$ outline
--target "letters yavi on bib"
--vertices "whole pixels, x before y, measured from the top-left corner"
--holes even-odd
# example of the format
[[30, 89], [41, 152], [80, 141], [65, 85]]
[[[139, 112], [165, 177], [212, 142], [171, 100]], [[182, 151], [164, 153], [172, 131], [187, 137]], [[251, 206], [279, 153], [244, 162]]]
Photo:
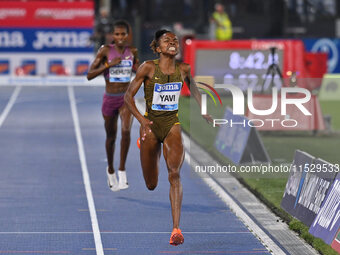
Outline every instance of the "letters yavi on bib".
[[177, 110], [178, 110], [178, 102], [182, 85], [182, 82], [172, 82], [174, 83], [170, 83], [160, 84], [156, 83], [154, 87], [152, 106], [152, 110], [170, 111]]

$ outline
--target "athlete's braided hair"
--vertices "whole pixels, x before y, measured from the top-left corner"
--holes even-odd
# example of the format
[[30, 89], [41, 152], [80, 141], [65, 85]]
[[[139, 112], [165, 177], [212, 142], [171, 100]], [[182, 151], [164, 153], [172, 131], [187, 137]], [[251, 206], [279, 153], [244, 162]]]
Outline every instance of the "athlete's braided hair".
[[157, 31], [156, 30], [153, 41], [151, 42], [150, 46], [153, 51], [153, 52], [158, 54], [158, 52], [156, 50], [157, 46], [158, 48], [159, 42], [160, 37], [166, 33], [172, 33], [171, 31], [164, 29], [162, 29]]

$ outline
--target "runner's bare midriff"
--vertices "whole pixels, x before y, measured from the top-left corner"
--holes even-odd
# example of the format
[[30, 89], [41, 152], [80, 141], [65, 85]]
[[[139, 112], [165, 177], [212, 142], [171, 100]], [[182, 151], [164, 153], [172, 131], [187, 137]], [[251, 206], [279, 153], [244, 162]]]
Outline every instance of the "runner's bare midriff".
[[120, 83], [118, 82], [110, 82], [107, 80], [105, 80], [106, 86], [105, 91], [107, 92], [105, 93], [114, 94], [125, 93], [128, 87], [129, 83], [129, 82]]

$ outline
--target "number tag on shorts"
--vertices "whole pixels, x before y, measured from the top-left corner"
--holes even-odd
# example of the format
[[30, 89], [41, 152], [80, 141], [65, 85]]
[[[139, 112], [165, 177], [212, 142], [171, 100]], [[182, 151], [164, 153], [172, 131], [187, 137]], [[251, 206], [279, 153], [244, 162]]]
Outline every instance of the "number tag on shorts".
[[133, 63], [132, 60], [122, 60], [119, 64], [109, 68], [109, 81], [112, 82], [130, 82], [132, 70]]
[[167, 111], [179, 110], [178, 109], [178, 103], [181, 89], [182, 85], [182, 82], [173, 82], [171, 83], [161, 84], [155, 83], [153, 95], [152, 108], [152, 110]]

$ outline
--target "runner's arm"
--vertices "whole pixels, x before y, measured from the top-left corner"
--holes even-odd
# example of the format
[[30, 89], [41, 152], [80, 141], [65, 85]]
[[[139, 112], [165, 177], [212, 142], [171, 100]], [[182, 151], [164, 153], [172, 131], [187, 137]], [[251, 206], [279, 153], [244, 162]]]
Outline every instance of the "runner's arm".
[[[196, 83], [191, 74], [191, 70], [190, 65], [183, 63], [181, 65], [181, 70], [183, 71], [184, 79], [189, 89], [192, 96], [194, 97], [198, 104], [201, 109], [202, 102], [201, 104], [201, 95], [197, 87]], [[206, 120], [206, 121], [211, 123], [213, 122], [212, 117], [208, 114], [206, 115], [202, 115]]]
[[106, 48], [105, 46], [101, 46], [101, 47], [98, 51], [96, 56], [90, 67], [87, 75], [87, 79], [90, 80], [91, 80], [104, 72], [104, 70], [108, 68], [105, 64], [106, 58]]
[[131, 48], [131, 52], [132, 52], [134, 56], [133, 71], [136, 72], [140, 65], [138, 56], [138, 52], [137, 48], [133, 48], [135, 47]]
[[107, 56], [108, 50], [109, 48], [108, 47], [103, 45], [98, 51], [98, 52], [93, 62], [90, 67], [87, 75], [87, 79], [90, 80], [91, 80], [104, 72], [106, 69], [116, 65], [120, 63], [121, 62], [121, 58], [119, 57], [115, 58], [108, 63]]
[[141, 124], [146, 120], [147, 120], [138, 110], [133, 99], [133, 98], [138, 91], [144, 81], [147, 79], [152, 67], [151, 67], [150, 63], [146, 62], [144, 62], [137, 70], [135, 79], [131, 82], [125, 94], [124, 99], [126, 105], [131, 112]]
[[189, 89], [191, 94], [195, 99], [201, 108], [201, 95], [198, 89], [195, 81], [191, 75], [191, 70], [190, 65], [182, 63], [181, 65], [183, 72], [184, 76], [184, 80], [186, 83]]

